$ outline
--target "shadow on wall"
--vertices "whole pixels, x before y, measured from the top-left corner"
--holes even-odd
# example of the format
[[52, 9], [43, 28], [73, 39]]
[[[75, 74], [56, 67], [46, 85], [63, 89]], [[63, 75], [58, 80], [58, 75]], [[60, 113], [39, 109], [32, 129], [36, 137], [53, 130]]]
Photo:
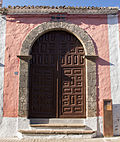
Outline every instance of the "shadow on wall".
[[[97, 115], [96, 113], [97, 117], [97, 134], [98, 138], [100, 135], [100, 137], [103, 136], [103, 117], [100, 117], [100, 112], [99, 103], [100, 99], [99, 92], [99, 75], [98, 66], [113, 66], [115, 65], [107, 61], [100, 57], [99, 56], [96, 61], [96, 90], [97, 94], [96, 98], [97, 106]], [[96, 55], [100, 56], [99, 55], [98, 50], [98, 48], [96, 44], [92, 38], [92, 37], [90, 38], [92, 39], [95, 49]], [[117, 126], [114, 126], [114, 130], [115, 128]], [[115, 117], [114, 120], [115, 121], [116, 121]], [[119, 108], [120, 110], [120, 107]]]
[[99, 57], [98, 57], [97, 61], [97, 65], [106, 66], [113, 66], [115, 65], [111, 63]]
[[[120, 104], [114, 104], [112, 105], [113, 109], [113, 135], [116, 136], [120, 136]], [[97, 137], [103, 137], [103, 118], [98, 116], [97, 119]]]
[[120, 135], [120, 104], [113, 104], [113, 132], [115, 136], [116, 136]]
[[99, 103], [100, 99], [99, 94], [99, 77], [98, 66], [113, 66], [115, 65], [105, 60], [100, 57], [99, 56], [96, 62], [96, 80], [97, 78], [96, 83], [97, 99], [96, 97], [97, 101], [97, 135], [98, 137], [101, 136], [99, 137], [103, 136], [103, 117], [100, 117], [100, 112]]

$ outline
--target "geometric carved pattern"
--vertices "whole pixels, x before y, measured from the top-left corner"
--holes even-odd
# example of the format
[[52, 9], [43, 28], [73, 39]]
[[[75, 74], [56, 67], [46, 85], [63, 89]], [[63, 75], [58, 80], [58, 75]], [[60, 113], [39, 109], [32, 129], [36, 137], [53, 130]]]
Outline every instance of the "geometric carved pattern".
[[[62, 111], [61, 115], [67, 115], [66, 116], [67, 117], [71, 117], [68, 115], [71, 115], [75, 117], [77, 117], [82, 115], [83, 116], [85, 107], [84, 100], [85, 100], [84, 89], [84, 68], [71, 68], [73, 69], [69, 68], [63, 68], [63, 75], [61, 75], [65, 77], [62, 77]], [[62, 116], [64, 117], [66, 117], [64, 116]]]
[[[84, 58], [85, 54], [83, 46], [81, 44], [76, 37], [70, 34], [67, 34], [63, 37], [65, 37], [60, 43], [60, 49], [62, 52], [60, 52], [61, 60], [60, 64], [61, 76], [61, 91], [60, 89], [61, 94], [58, 96], [62, 97], [58, 100], [61, 100], [60, 107], [60, 111], [59, 117], [85, 117], [86, 110], [85, 109], [86, 105], [85, 98], [85, 62]], [[67, 51], [66, 53], [63, 52]]]
[[[70, 117], [85, 117], [86, 113], [85, 106], [86, 108], [85, 95], [85, 62], [84, 58], [85, 54], [83, 46], [81, 44], [77, 38], [73, 35], [69, 33], [61, 31], [53, 31], [45, 34], [39, 37], [34, 43], [31, 51], [32, 59], [30, 62], [30, 72], [29, 74], [30, 84], [29, 107], [29, 117], [44, 117], [42, 118], [49, 117]], [[58, 79], [58, 84], [57, 82]]]

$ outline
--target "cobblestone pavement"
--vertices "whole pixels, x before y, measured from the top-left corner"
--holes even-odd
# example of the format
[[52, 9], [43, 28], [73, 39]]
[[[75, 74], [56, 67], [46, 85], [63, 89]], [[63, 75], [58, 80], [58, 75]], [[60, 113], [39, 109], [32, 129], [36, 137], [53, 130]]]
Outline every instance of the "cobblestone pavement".
[[[73, 142], [73, 139], [69, 139], [71, 138], [67, 139], [63, 138], [59, 139], [47, 139], [33, 138], [25, 138], [21, 139], [13, 138], [0, 138], [0, 142]], [[74, 142], [120, 142], [120, 137], [113, 137], [111, 138], [100, 138], [86, 139], [76, 139], [75, 137]]]

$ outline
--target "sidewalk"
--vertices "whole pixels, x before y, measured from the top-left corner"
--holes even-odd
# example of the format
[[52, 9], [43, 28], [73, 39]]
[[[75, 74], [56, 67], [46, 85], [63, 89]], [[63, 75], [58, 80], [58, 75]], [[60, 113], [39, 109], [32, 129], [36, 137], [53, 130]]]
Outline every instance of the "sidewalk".
[[[21, 139], [13, 138], [0, 138], [0, 142], [73, 142], [73, 138], [72, 140], [70, 139], [65, 138], [67, 139], [64, 138], [58, 139], [48, 139], [34, 138], [30, 139], [32, 138], [25, 138]], [[99, 138], [85, 139], [79, 139], [75, 138], [74, 141], [75, 142], [120, 142], [120, 137], [113, 137], [111, 138]]]

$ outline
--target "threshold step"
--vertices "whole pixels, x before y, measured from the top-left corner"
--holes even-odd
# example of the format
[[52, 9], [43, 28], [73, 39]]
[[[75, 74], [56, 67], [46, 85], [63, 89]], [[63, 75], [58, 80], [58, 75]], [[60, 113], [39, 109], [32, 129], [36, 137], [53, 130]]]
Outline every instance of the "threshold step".
[[65, 119], [59, 118], [50, 118], [46, 119], [48, 118], [44, 118], [38, 119], [40, 118], [36, 119], [38, 118], [34, 118], [30, 119], [30, 124], [85, 124], [85, 119], [80, 119], [76, 118], [75, 119], [73, 118], [69, 118], [67, 119], [63, 118]]
[[78, 128], [85, 127], [85, 125], [83, 124], [30, 124], [31, 127], [63, 127], [68, 128], [66, 127]]
[[92, 130], [68, 130], [64, 129], [60, 130], [44, 130], [40, 129], [38, 130], [19, 130], [20, 133], [25, 134], [68, 134], [66, 135], [70, 134], [73, 135], [71, 134], [75, 135], [74, 134], [80, 135], [78, 134], [92, 134], [96, 132]]

